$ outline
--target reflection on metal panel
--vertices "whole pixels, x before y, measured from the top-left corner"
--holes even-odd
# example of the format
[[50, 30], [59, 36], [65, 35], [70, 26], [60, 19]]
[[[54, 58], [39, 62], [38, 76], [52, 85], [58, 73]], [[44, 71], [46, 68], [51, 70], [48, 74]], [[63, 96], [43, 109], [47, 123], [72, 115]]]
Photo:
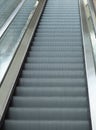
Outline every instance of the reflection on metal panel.
[[0, 39], [8, 27], [11, 23], [12, 21], [15, 17], [22, 6], [25, 1], [26, 0], [22, 0], [13, 12], [11, 12], [11, 14], [3, 25], [0, 29]]
[[95, 9], [93, 3], [93, 1], [91, 0], [83, 0], [85, 1], [85, 5], [89, 8], [90, 13], [90, 17], [92, 21], [93, 26], [94, 28], [95, 34], [96, 36], [96, 16]]
[[15, 9], [21, 1], [22, 0], [0, 0], [0, 29], [2, 27], [11, 14]]
[[30, 20], [35, 8], [36, 0], [26, 0], [26, 1], [22, 7], [20, 11], [16, 16], [4, 34], [0, 40], [0, 84], [7, 70], [16, 51], [16, 49], [17, 49], [22, 38], [22, 36], [23, 36], [28, 24], [29, 24]]
[[[88, 90], [89, 100], [90, 110], [91, 120], [92, 130], [96, 130], [96, 77], [95, 66], [94, 61], [93, 50], [91, 42], [92, 44], [92, 42], [90, 38], [90, 34], [88, 28], [88, 20], [90, 19], [89, 15], [90, 17], [90, 14], [88, 10], [86, 10], [86, 0], [82, 1], [84, 0], [80, 0], [81, 17], [82, 26], [83, 42], [84, 50], [85, 62], [86, 70], [87, 80]], [[87, 18], [89, 19], [86, 19]]]
[[96, 11], [96, 0], [93, 0], [94, 7], [95, 9], [95, 13]]
[[88, 5], [88, 1], [86, 1], [88, 0], [84, 1], [84, 4], [86, 16], [88, 27], [90, 35], [92, 47], [93, 48], [93, 52], [95, 63], [95, 67], [96, 65], [96, 34], [95, 36], [96, 32], [94, 30], [93, 21], [92, 21], [90, 9]]

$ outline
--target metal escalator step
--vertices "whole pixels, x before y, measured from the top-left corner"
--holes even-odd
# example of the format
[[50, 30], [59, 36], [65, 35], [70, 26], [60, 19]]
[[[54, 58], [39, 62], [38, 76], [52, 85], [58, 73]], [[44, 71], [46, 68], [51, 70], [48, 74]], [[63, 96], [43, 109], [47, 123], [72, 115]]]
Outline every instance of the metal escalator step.
[[[42, 19], [45, 18], [45, 19], [49, 18], [49, 19], [53, 18], [54, 19], [60, 18], [61, 20], [61, 18], [65, 19], [70, 17], [71, 18], [79, 18], [79, 16], [78, 15], [74, 17], [73, 17], [71, 13], [70, 16], [66, 15], [60, 15], [62, 16], [58, 15], [57, 16], [55, 15], [56, 16], [52, 15], [54, 16], [50, 15], [46, 14], [48, 15], [42, 15]], [[80, 26], [81, 25], [77, 26], [77, 25], [74, 27], [79, 28]], [[70, 23], [69, 28], [71, 25]], [[61, 23], [61, 25], [62, 25], [62, 24]], [[39, 26], [40, 26], [40, 25], [39, 24]], [[42, 26], [43, 26], [43, 25], [42, 24]], [[55, 25], [55, 27], [56, 27], [56, 26]], [[61, 26], [60, 25], [60, 27], [61, 27]], [[68, 28], [68, 27], [67, 26], [67, 28]]]
[[[75, 51], [71, 53], [72, 52], [65, 51], [67, 52], [62, 51], [58, 52], [60, 51], [54, 51], [56, 52], [51, 51], [47, 52], [45, 50], [40, 52], [36, 51], [30, 51], [28, 56], [30, 57], [34, 56], [35, 57], [65, 57], [63, 56], [68, 57], [82, 57], [83, 56], [82, 52], [78, 51], [78, 52]], [[50, 52], [50, 53], [49, 54], [49, 52]]]
[[[79, 17], [78, 13], [80, 12], [73, 13], [72, 10], [70, 14], [67, 10], [67, 13], [66, 10], [63, 14], [63, 12], [59, 13], [61, 12], [57, 13], [55, 12], [54, 14], [53, 10], [55, 9], [54, 7], [52, 11], [51, 9], [51, 12], [49, 11], [46, 16], [45, 13], [47, 12], [45, 11], [46, 12], [42, 14], [43, 17], [42, 18], [45, 16], [45, 18], [48, 16], [49, 17], [54, 16], [51, 18], [57, 17], [57, 16], [63, 19], [65, 17], [71, 16], [69, 17], [75, 18], [73, 17], [79, 18]], [[49, 9], [47, 8], [46, 8], [47, 10]], [[62, 17], [63, 15], [64, 17]], [[69, 10], [70, 12], [70, 9]], [[61, 11], [61, 10], [60, 9], [60, 11]], [[64, 10], [63, 9], [63, 11], [64, 11]]]
[[[49, 51], [47, 52], [54, 51], [61, 51], [59, 52], [63, 51], [66, 52], [71, 51], [68, 53], [71, 53], [73, 51], [78, 52], [76, 51], [81, 51], [82, 49], [82, 47], [78, 46], [34, 46], [33, 48], [32, 46], [30, 50], [33, 51]], [[64, 58], [66, 58], [65, 56]], [[37, 40], [36, 39], [36, 41], [37, 41]], [[42, 40], [41, 39], [41, 41], [42, 41]], [[50, 41], [50, 40], [49, 39], [49, 41]], [[82, 59], [83, 59], [83, 58], [82, 57]]]
[[[42, 37], [44, 36], [45, 37], [49, 36], [48, 37], [60, 36], [60, 37], [64, 35], [64, 30], [63, 30], [59, 32], [53, 32], [55, 33], [52, 32], [49, 30], [48, 31], [44, 32], [40, 32], [39, 34], [38, 31], [35, 35], [37, 38], [37, 36]], [[67, 35], [75, 37], [76, 36], [80, 37], [79, 36], [80, 34], [79, 30], [78, 33], [76, 30], [76, 34], [72, 34], [71, 30], [70, 32], [68, 31], [67, 30], [65, 36], [69, 36]], [[57, 23], [56, 26], [58, 26]], [[49, 33], [49, 31], [51, 32]], [[46, 25], [45, 24], [45, 26], [46, 26]], [[73, 26], [73, 25], [72, 24], [72, 26]], [[64, 42], [63, 41], [63, 43], [64, 43]]]
[[[60, 15], [60, 14], [48, 14], [46, 15], [44, 14], [42, 15], [42, 19], [44, 17], [44, 18], [52, 18], [52, 19], [56, 19], [56, 18], [69, 18], [70, 17], [70, 18], [74, 18], [75, 17], [75, 18], [79, 18], [78, 14], [71, 14], [69, 15], [69, 14], [62, 14]], [[70, 27], [70, 24], [69, 27]], [[78, 26], [79, 27], [80, 25]], [[77, 27], [77, 25], [76, 26]], [[75, 16], [74, 15], [75, 15]], [[74, 17], [73, 16], [74, 16]], [[62, 24], [61, 24], [62, 25]]]
[[[65, 19], [65, 20], [64, 19], [41, 19], [40, 22], [49, 22], [50, 24], [51, 22], [55, 24], [55, 23], [62, 23], [63, 21], [64, 23], [69, 22], [70, 25], [70, 22], [72, 23], [72, 22], [75, 22], [76, 23], [76, 22], [78, 23], [78, 22], [81, 22], [78, 19]], [[78, 31], [80, 31], [80, 29], [78, 28]], [[76, 28], [73, 29], [76, 30]], [[59, 28], [58, 31], [60, 31]], [[56, 30], [57, 28], [54, 29]], [[60, 30], [62, 31], [63, 29]], [[70, 28], [68, 28], [70, 30]], [[69, 21], [71, 21], [69, 22]]]
[[8, 118], [15, 120], [80, 120], [84, 121], [82, 120], [87, 120], [88, 118], [88, 110], [85, 108], [25, 108], [21, 109], [23, 108], [17, 108], [13, 107], [9, 109]]
[[[78, 21], [79, 17], [79, 16], [76, 17], [71, 16], [71, 13], [69, 17], [67, 16], [69, 15], [63, 16], [65, 17], [59, 16], [60, 17], [54, 16], [49, 15], [51, 16], [42, 16], [41, 18], [41, 22], [44, 18], [44, 22], [46, 20], [52, 21], [55, 20], [53, 21], [58, 20], [59, 22], [58, 18], [62, 21], [64, 21], [64, 19], [67, 19], [65, 21], [71, 20], [73, 21], [75, 17], [76, 19], [74, 20], [77, 21]], [[62, 23], [63, 23], [64, 22], [62, 22]], [[70, 25], [69, 24], [69, 26], [70, 26]], [[64, 26], [63, 25], [63, 27], [64, 27]], [[67, 27], [68, 29], [68, 26]], [[76, 27], [77, 27], [77, 26], [76, 25]]]
[[[61, 17], [63, 16], [42, 16], [42, 20], [43, 18], [47, 19], [51, 19], [51, 18], [55, 20], [58, 19], [58, 18], [64, 20], [62, 19], [67, 19], [68, 17], [69, 20], [73, 18], [74, 18], [78, 19], [79, 17], [80, 16], [76, 17], [72, 17], [70, 14], [69, 18], [67, 14], [66, 16]], [[81, 26], [77, 26], [77, 24], [75, 28], [79, 28]], [[65, 28], [68, 28], [66, 25]], [[70, 28], [70, 25], [69, 26]], [[56, 27], [56, 26], [55, 25], [55, 27]]]
[[[58, 42], [52, 41], [54, 42], [49, 41], [45, 42], [46, 41], [40, 41], [42, 42], [38, 41], [37, 42], [35, 41], [34, 40], [33, 45], [38, 46], [47, 46], [45, 47], [52, 46], [50, 47], [55, 46], [57, 46], [57, 47], [62, 46], [63, 48], [64, 45], [69, 46], [76, 46], [80, 47], [81, 45], [81, 43], [77, 42], [72, 42], [74, 43], [70, 42], [66, 42], [65, 40], [65, 43], [61, 41], [62, 42], [59, 42], [59, 46], [58, 43]], [[50, 49], [49, 52], [51, 51]], [[73, 50], [72, 52], [74, 53]], [[81, 50], [80, 52], [82, 53]], [[44, 51], [44, 50], [43, 49], [43, 51]], [[33, 52], [33, 51], [32, 50], [32, 52]], [[58, 51], [57, 52], [58, 54]], [[64, 52], [64, 51], [63, 50], [63, 52]], [[65, 53], [66, 53], [66, 52], [65, 51]]]
[[[54, 26], [56, 24], [60, 25], [60, 22], [62, 26], [63, 25], [69, 23], [71, 25], [72, 25], [76, 24], [80, 26], [79, 23], [80, 25], [80, 21], [77, 19], [70, 19], [70, 22], [68, 19], [62, 20], [64, 19], [57, 19], [56, 21], [53, 19], [41, 19], [40, 23], [38, 24], [41, 25], [42, 23], [42, 26], [44, 22], [44, 26], [46, 23], [47, 25], [51, 25], [51, 22]], [[51, 11], [51, 13], [52, 13], [52, 12]], [[46, 14], [47, 14], [47, 13], [46, 12]], [[70, 29], [70, 28], [69, 27], [69, 29]]]
[[[69, 32], [73, 32], [74, 29], [74, 32], [80, 32], [80, 29], [76, 28], [64, 28], [58, 29], [60, 28], [55, 28], [55, 31], [54, 28], [46, 28], [48, 29], [44, 28], [39, 28], [41, 29], [38, 28], [37, 32], [42, 33], [42, 32], [46, 33], [47, 32], [51, 32], [55, 33], [56, 32], [61, 32], [63, 33], [67, 32], [65, 33]], [[78, 42], [77, 38], [76, 41], [74, 38], [74, 42]], [[68, 43], [69, 42], [70, 38], [69, 40], [67, 38]], [[61, 42], [60, 38], [59, 41], [60, 42]], [[67, 40], [65, 38], [65, 40], [63, 42]], [[48, 21], [46, 22], [51, 22], [49, 21]], [[57, 20], [56, 19], [56, 21], [57, 21]], [[58, 20], [58, 22], [59, 22], [59, 21]], [[62, 20], [62, 22], [63, 22], [63, 21]], [[74, 21], [73, 20], [73, 22], [74, 22]], [[63, 31], [64, 31], [65, 32], [63, 32]], [[73, 42], [73, 39], [72, 40]], [[55, 39], [55, 41], [56, 41], [56, 40]]]
[[[61, 39], [61, 42], [62, 40], [65, 40], [69, 38], [69, 39], [74, 39], [74, 37], [79, 41], [81, 39], [79, 36], [77, 36], [77, 34], [76, 35], [77, 37], [76, 38], [74, 34], [71, 35], [69, 34], [69, 35], [67, 35], [66, 34], [62, 36], [62, 35], [59, 34], [58, 37], [55, 37], [55, 35], [52, 36], [52, 35], [50, 36], [50, 34], [43, 37], [43, 36], [42, 37], [40, 35], [38, 37], [37, 36], [34, 37], [35, 40], [37, 38], [40, 40], [43, 39], [43, 40], [46, 40], [46, 41], [50, 39], [51, 40], [54, 39], [54, 40], [58, 39], [59, 40]], [[45, 28], [47, 33], [47, 27], [48, 27], [48, 29], [56, 28], [54, 26], [43, 26], [43, 28]], [[62, 28], [62, 26], [59, 26], [59, 27], [57, 26], [58, 28]], [[74, 28], [74, 26], [72, 25], [72, 28]], [[42, 28], [42, 26], [39, 26], [40, 28]], [[58, 38], [59, 37], [59, 38]]]
[[40, 64], [36, 63], [25, 63], [24, 69], [31, 70], [83, 70], [84, 68], [84, 67], [83, 63], [69, 63], [71, 64], [67, 63], [55, 63], [57, 64], [53, 63], [50, 64], [46, 63], [38, 63]]
[[[79, 30], [80, 27], [77, 26], [69, 26], [69, 28], [66, 26], [65, 27], [62, 27], [62, 26], [45, 26], [45, 27], [44, 26], [38, 26], [38, 29], [46, 29], [47, 32], [47, 29], [55, 29], [56, 28], [56, 29], [61, 29], [62, 30], [62, 29], [68, 29], [71, 30], [71, 29], [78, 29]], [[56, 18], [54, 18], [56, 20]], [[58, 38], [60, 38], [58, 37]], [[56, 37], [57, 38], [57, 37]], [[62, 37], [63, 38], [63, 37]], [[71, 38], [72, 38], [72, 37]], [[64, 39], [63, 39], [64, 40]]]
[[[74, 9], [72, 10], [77, 9], [78, 9], [77, 4], [76, 6], [71, 4], [72, 5], [67, 5], [66, 3], [64, 7], [64, 3], [61, 5], [59, 4], [55, 5], [49, 5], [47, 6], [46, 4], [46, 9], [50, 10], [51, 9], [57, 9], [58, 11], [58, 5], [59, 5], [59, 10], [60, 8], [63, 9]], [[69, 3], [70, 3], [70, 2], [69, 1]]]
[[[52, 34], [51, 33], [49, 34], [44, 33], [42, 36], [42, 33], [40, 34], [37, 35], [36, 33], [34, 40], [35, 39], [38, 37], [41, 41], [41, 39], [45, 40], [46, 38], [46, 41], [49, 40], [49, 37], [51, 41], [54, 37], [54, 40], [58, 38], [56, 37], [59, 36], [58, 40], [59, 39], [60, 41], [60, 38], [62, 42], [62, 40], [66, 40], [68, 38], [68, 34], [66, 32], [65, 36], [62, 32], [62, 34], [58, 33], [60, 34], [54, 34], [56, 33]], [[74, 34], [69, 33], [69, 37], [70, 39], [74, 39], [75, 36], [78, 41], [80, 40], [79, 34], [74, 35]], [[50, 29], [54, 28], [54, 26], [51, 27], [53, 28], [49, 27], [50, 28], [52, 28]], [[74, 25], [71, 26], [74, 27]], [[46, 25], [45, 24], [45, 26], [46, 26]], [[58, 26], [58, 25], [57, 24], [57, 26]], [[40, 27], [41, 27], [41, 26], [40, 25]], [[47, 30], [46, 31], [47, 33]], [[63, 35], [64, 35], [64, 36], [63, 37]]]
[[27, 78], [37, 78], [35, 77], [40, 78], [42, 77], [43, 79], [44, 77], [47, 78], [60, 78], [73, 77], [78, 77], [76, 78], [81, 77], [79, 78], [84, 78], [84, 76], [85, 76], [83, 71], [71, 71], [67, 70], [66, 72], [66, 70], [62, 71], [58, 70], [59, 71], [36, 71], [32, 70], [34, 71], [26, 70], [22, 72], [22, 77]]
[[19, 86], [16, 88], [15, 95], [24, 97], [25, 95], [25, 98], [29, 96], [34, 97], [61, 97], [65, 96], [64, 98], [69, 96], [70, 97], [76, 97], [77, 98], [74, 98], [72, 99], [76, 99], [81, 96], [81, 97], [85, 97], [87, 95], [86, 90], [84, 86], [80, 87], [79, 86], [73, 87], [59, 87], [61, 86], [57, 87], [26, 87], [28, 86], [24, 87], [23, 86], [21, 87]]
[[78, 14], [79, 16], [79, 12], [75, 11], [77, 10], [72, 11], [74, 10], [70, 9], [60, 10], [56, 10], [52, 9], [54, 10], [51, 9], [50, 11], [46, 9], [43, 14], [44, 15], [50, 14], [55, 15], [53, 14], [57, 15], [61, 15], [59, 14], [63, 15], [65, 13], [61, 12], [63, 11], [67, 14], [69, 14], [69, 10], [71, 15], [72, 14], [73, 14], [74, 11], [74, 13], [75, 14]]
[[27, 130], [91, 130], [90, 120], [90, 116], [88, 98], [87, 86], [85, 69], [84, 62], [82, 39], [81, 31], [80, 18], [79, 8], [78, 4], [78, 0], [47, 0], [46, 5], [41, 17], [33, 39], [32, 40], [21, 72], [13, 97], [4, 125], [4, 130], [22, 130], [20, 129]]
[[[48, 33], [49, 31], [52, 33], [53, 31], [54, 33], [65, 33], [67, 35], [68, 33], [71, 33], [72, 31], [73, 30], [72, 27], [71, 28], [61, 28], [60, 30], [59, 28], [55, 28], [55, 31], [54, 28], [45, 28], [44, 27], [40, 29], [38, 28], [37, 32], [42, 33], [43, 31], [45, 31], [44, 33]], [[43, 24], [43, 23], [49, 23], [49, 24], [57, 24], [58, 22], [61, 22], [56, 20], [56, 21], [41, 21], [40, 24]], [[80, 33], [80, 29], [77, 28], [74, 28], [74, 34], [75, 32]], [[70, 22], [72, 22], [71, 20], [70, 22], [67, 21], [61, 21], [65, 23], [65, 22], [70, 24]], [[77, 23], [77, 21], [73, 21], [75, 25]], [[66, 33], [65, 33], [66, 30]], [[57, 21], [57, 22], [56, 21]], [[66, 24], [65, 24], [66, 25]], [[59, 35], [60, 35], [60, 34]]]
[[32, 57], [27, 57], [27, 60], [25, 60], [29, 63], [49, 63], [47, 64], [52, 63], [78, 63], [76, 62], [80, 63], [84, 62], [83, 61], [82, 57], [77, 57], [79, 58], [75, 57], [54, 57], [54, 59], [51, 57], [39, 57], [41, 58], [36, 57], [30, 58]]
[[20, 129], [27, 130], [31, 130], [29, 129], [38, 130], [50, 130], [48, 129], [53, 130], [65, 130], [63, 129], [68, 130], [78, 130], [76, 129], [81, 130], [90, 130], [90, 125], [88, 121], [76, 121], [78, 120], [72, 121], [73, 120], [69, 121], [68, 120], [64, 121], [51, 121], [53, 120], [48, 121], [42, 120], [44, 121], [37, 120], [39, 121], [35, 121], [27, 120], [29, 121], [24, 120], [26, 121], [22, 120], [6, 120], [5, 123], [5, 130], [22, 130]]
[[[88, 106], [87, 102], [87, 98], [83, 96], [85, 95], [82, 96], [79, 94], [75, 96], [74, 96], [76, 91], [75, 91], [73, 96], [70, 92], [70, 96], [67, 92], [67, 96], [63, 94], [63, 97], [60, 97], [61, 95], [62, 93], [58, 94], [60, 95], [59, 98], [53, 91], [53, 95], [50, 93], [50, 97], [49, 95], [47, 94], [41, 94], [44, 96], [39, 96], [40, 94], [37, 95], [40, 97], [32, 97], [32, 94], [30, 92], [28, 97], [28, 94], [26, 98], [25, 96], [27, 95], [23, 94], [23, 97], [22, 95], [21, 97], [22, 93], [21, 94], [19, 97], [17, 93], [17, 96], [13, 97], [13, 99], [12, 106], [16, 108], [19, 108], [17, 107], [22, 108], [63, 108], [61, 109], [67, 108], [65, 109], [70, 108], [86, 108], [86, 106]], [[53, 96], [54, 95], [55, 95], [57, 96], [52, 97], [51, 96], [51, 95]], [[49, 96], [49, 97], [45, 97], [48, 96]], [[29, 97], [30, 95], [31, 97]]]
[[[55, 16], [55, 17], [58, 16], [62, 17], [66, 16], [69, 17], [67, 16], [79, 17], [79, 13], [73, 13], [73, 12], [69, 14], [68, 12], [66, 13], [52, 13], [54, 12], [45, 14], [44, 13], [41, 15], [46, 17], [47, 16]], [[54, 17], [53, 17], [53, 18], [54, 18]]]
[[86, 87], [86, 83], [84, 79], [85, 78], [38, 78], [40, 79], [35, 78], [31, 79], [33, 78], [20, 78], [19, 84], [21, 85], [28, 86], [26, 85], [31, 86], [77, 86], [79, 83], [79, 86], [85, 85]]
[[[80, 33], [77, 32], [76, 34], [72, 34], [72, 32], [69, 32], [65, 34], [66, 35], [62, 34], [65, 32], [61, 33], [59, 32], [55, 33], [51, 32], [49, 33], [45, 32], [47, 33], [36, 33], [35, 36], [38, 37], [42, 37], [40, 38], [45, 37], [58, 37], [56, 36], [62, 37], [63, 35], [66, 37], [69, 35], [69, 37], [75, 37], [75, 36], [79, 38]], [[53, 24], [52, 27], [54, 26]], [[59, 25], [54, 25], [57, 26]], [[71, 25], [74, 26], [76, 25]], [[41, 24], [40, 26], [42, 26]], [[68, 24], [68, 23], [67, 22], [67, 24]], [[46, 25], [45, 24], [45, 26], [46, 26]], [[49, 26], [49, 25], [48, 24], [48, 26]], [[62, 26], [62, 25], [61, 24], [61, 26]]]
[[[59, 9], [61, 14], [63, 12], [61, 11], [67, 10], [71, 10], [73, 13], [73, 11], [77, 12], [78, 10], [77, 11], [78, 7], [72, 8], [75, 6], [70, 6], [68, 9], [68, 6], [67, 6], [63, 8], [58, 8], [57, 10], [57, 7], [52, 8], [51, 6], [47, 7], [46, 5], [46, 8], [45, 8], [43, 13], [47, 11], [46, 10], [50, 13], [50, 11], [54, 10], [58, 11]], [[64, 5], [63, 4], [63, 6], [64, 6]], [[50, 10], [49, 11], [49, 9], [50, 9]]]

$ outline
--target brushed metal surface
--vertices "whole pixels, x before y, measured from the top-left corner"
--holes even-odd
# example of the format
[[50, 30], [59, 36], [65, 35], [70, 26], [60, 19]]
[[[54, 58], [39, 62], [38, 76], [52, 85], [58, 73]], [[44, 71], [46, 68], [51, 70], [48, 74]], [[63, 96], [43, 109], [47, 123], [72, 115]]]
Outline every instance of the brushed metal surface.
[[84, 4], [83, 0], [80, 0], [80, 10], [81, 14], [80, 12], [81, 16], [82, 30], [83, 44], [84, 50], [85, 62], [86, 70], [87, 82], [88, 88], [89, 102], [90, 110], [91, 120], [92, 130], [96, 130], [96, 76], [95, 69], [94, 60], [92, 47], [91, 42], [90, 35], [87, 24], [85, 12], [84, 8]]

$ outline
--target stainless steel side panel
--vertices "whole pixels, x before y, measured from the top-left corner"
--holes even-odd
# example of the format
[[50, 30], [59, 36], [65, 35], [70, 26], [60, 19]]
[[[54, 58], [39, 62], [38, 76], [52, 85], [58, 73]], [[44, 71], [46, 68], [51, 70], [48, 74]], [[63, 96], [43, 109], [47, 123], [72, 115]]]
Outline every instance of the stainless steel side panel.
[[85, 62], [86, 70], [87, 82], [88, 86], [89, 102], [90, 108], [91, 120], [92, 130], [96, 130], [96, 76], [94, 62], [93, 54], [92, 49], [90, 37], [88, 30], [87, 22], [86, 21], [86, 17], [84, 9], [84, 5], [83, 0], [80, 0], [80, 8], [81, 20], [82, 28], [83, 44], [84, 50]]

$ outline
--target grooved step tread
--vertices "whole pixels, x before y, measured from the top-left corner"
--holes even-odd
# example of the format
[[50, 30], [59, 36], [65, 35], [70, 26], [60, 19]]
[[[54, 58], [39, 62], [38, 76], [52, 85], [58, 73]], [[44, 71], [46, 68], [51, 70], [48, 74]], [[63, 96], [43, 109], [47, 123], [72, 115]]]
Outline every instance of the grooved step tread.
[[75, 57], [53, 57], [55, 58], [49, 57], [51, 58], [45, 57], [47, 58], [43, 57], [39, 57], [41, 58], [36, 57], [32, 57], [31, 59], [31, 57], [27, 57], [27, 60], [25, 60], [29, 63], [77, 63], [75, 62], [82, 63], [83, 61], [83, 60], [80, 56], [79, 58]]
[[[77, 98], [78, 100], [77, 96], [78, 97], [82, 96], [80, 97], [85, 97], [87, 93], [86, 94], [86, 90], [84, 86], [80, 87], [79, 86], [73, 87], [59, 87], [61, 86], [57, 87], [37, 87], [39, 88], [35, 87], [27, 87], [27, 86], [25, 87], [21, 86], [23, 87], [18, 86], [15, 93], [17, 96], [22, 96], [24, 97], [25, 95], [25, 98], [29, 96], [35, 97], [64, 97], [62, 96], [67, 97], [72, 97], [70, 98], [74, 97], [76, 97], [76, 100]], [[63, 98], [59, 98], [61, 99]], [[74, 100], [75, 98], [73, 98]]]
[[13, 129], [17, 128], [17, 130], [22, 130], [20, 129], [27, 130], [33, 129], [36, 130], [49, 130], [47, 129], [54, 130], [65, 130], [63, 129], [70, 130], [78, 130], [76, 129], [81, 130], [90, 130], [90, 125], [88, 121], [75, 121], [77, 120], [73, 121], [55, 121], [49, 120], [51, 121], [44, 121], [46, 120], [40, 121], [41, 120], [37, 121], [26, 121], [22, 120], [24, 121], [16, 120], [18, 121], [14, 120], [6, 120], [5, 123], [5, 130], [12, 130], [10, 129], [15, 130]]
[[13, 108], [15, 107], [9, 109], [8, 118], [15, 120], [80, 120], [84, 121], [82, 120], [87, 120], [88, 118], [88, 110], [84, 108], [22, 108], [24, 109], [20, 108]]
[[[62, 97], [55, 95], [57, 96], [51, 97], [51, 93], [50, 96], [48, 95], [50, 97], [46, 97], [47, 95], [47, 94], [42, 96], [41, 94], [41, 97], [39, 92], [38, 96], [35, 97], [35, 96], [29, 93], [29, 96], [28, 94], [26, 98], [26, 96], [23, 92], [23, 95], [22, 92], [20, 96], [19, 97], [17, 93], [17, 96], [13, 97], [13, 101], [12, 106], [16, 107], [17, 109], [17, 107], [24, 108], [63, 108], [61, 109], [67, 108], [65, 109], [70, 108], [70, 109], [73, 108], [86, 108], [86, 106], [88, 106], [87, 102], [87, 98], [85, 96], [86, 94], [82, 96], [80, 95], [81, 96], [77, 95], [79, 96], [75, 95], [77, 96], [70, 95], [72, 96], [69, 95], [65, 96], [67, 95], [60, 96]], [[61, 92], [60, 94], [62, 94]]]
[[48, 71], [51, 70], [61, 70], [59, 71], [64, 70], [83, 70], [84, 72], [84, 67], [83, 63], [69, 63], [71, 64], [67, 63], [38, 63], [40, 64], [36, 63], [25, 63], [25, 64], [24, 68], [28, 70], [45, 70], [43, 71], [48, 70]]
[[64, 77], [62, 78], [69, 77], [77, 77], [84, 78], [84, 76], [85, 76], [83, 71], [65, 71], [67, 70], [62, 71], [58, 70], [59, 71], [34, 71], [26, 70], [22, 72], [22, 77], [31, 78], [37, 77], [38, 78], [42, 78], [40, 77], [45, 78], [43, 77], [50, 78], [61, 78]]
[[78, 79], [74, 78], [38, 78], [40, 79], [35, 78], [31, 79], [33, 78], [20, 78], [19, 84], [22, 85], [27, 86], [25, 85], [32, 86], [77, 86], [79, 83], [80, 86], [85, 85], [86, 87], [86, 83], [84, 79], [85, 78], [76, 78]]
[[[24, 64], [22, 68], [14, 94], [5, 121], [4, 125], [3, 130], [91, 130], [90, 120], [90, 116], [88, 98], [87, 85], [84, 61], [83, 49], [80, 20], [79, 0], [47, 0], [45, 8], [42, 14], [35, 33], [30, 45]], [[16, 25], [14, 28], [15, 29]]]
[[45, 51], [40, 52], [36, 51], [37, 52], [33, 51], [29, 51], [29, 57], [34, 57], [32, 56], [37, 57], [63, 57], [64, 59], [64, 55], [66, 57], [82, 57], [83, 56], [82, 52], [78, 51], [79, 52], [73, 52], [71, 53], [72, 52], [67, 52], [59, 51], [61, 52], [55, 51], [57, 52], [49, 51], [51, 53], [49, 53]]

